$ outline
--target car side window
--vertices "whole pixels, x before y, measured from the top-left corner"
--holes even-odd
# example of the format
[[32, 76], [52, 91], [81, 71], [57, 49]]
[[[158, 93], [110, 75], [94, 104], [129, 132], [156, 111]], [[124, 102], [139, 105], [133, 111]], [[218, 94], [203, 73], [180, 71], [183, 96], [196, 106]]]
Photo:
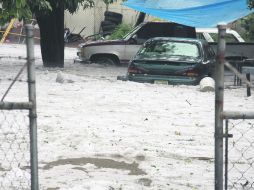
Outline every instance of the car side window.
[[204, 48], [205, 58], [204, 56], [205, 60], [210, 60], [215, 59], [215, 54], [211, 46], [209, 45], [205, 45]]
[[215, 58], [215, 53], [211, 46], [208, 46], [208, 58], [211, 59]]
[[198, 39], [205, 40], [206, 40], [203, 34], [204, 33], [196, 33]]
[[[232, 34], [230, 33], [226, 33], [225, 38], [226, 42], [232, 42], [236, 43], [239, 42], [236, 37]], [[218, 33], [209, 33], [209, 35], [213, 38], [214, 42], [218, 42]]]

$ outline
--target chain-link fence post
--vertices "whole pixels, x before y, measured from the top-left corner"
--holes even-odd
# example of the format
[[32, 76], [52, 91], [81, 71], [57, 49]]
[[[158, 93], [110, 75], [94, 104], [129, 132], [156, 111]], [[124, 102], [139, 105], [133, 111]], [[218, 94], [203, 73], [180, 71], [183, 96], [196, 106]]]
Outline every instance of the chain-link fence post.
[[34, 50], [33, 27], [30, 23], [25, 26], [26, 32], [27, 53], [27, 62], [28, 84], [29, 102], [32, 103], [32, 107], [29, 111], [30, 129], [30, 149], [31, 169], [31, 189], [34, 190], [38, 190], [38, 162], [37, 141], [37, 123], [36, 104], [36, 100], [35, 79], [35, 71]]
[[224, 72], [225, 52], [225, 48], [226, 44], [225, 43], [226, 25], [222, 24], [220, 24], [219, 26], [218, 24], [219, 35], [217, 50], [217, 54], [215, 70], [216, 72], [215, 77], [215, 190], [223, 190], [223, 120], [222, 115], [223, 109], [224, 87]]

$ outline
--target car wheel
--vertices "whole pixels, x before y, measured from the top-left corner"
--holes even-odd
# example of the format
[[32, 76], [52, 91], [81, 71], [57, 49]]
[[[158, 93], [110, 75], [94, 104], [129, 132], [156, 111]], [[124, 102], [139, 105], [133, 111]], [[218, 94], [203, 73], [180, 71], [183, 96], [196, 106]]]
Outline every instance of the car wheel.
[[91, 62], [92, 61], [94, 63], [98, 64], [111, 65], [119, 65], [119, 61], [116, 59], [112, 57], [108, 56], [99, 56], [92, 58]]

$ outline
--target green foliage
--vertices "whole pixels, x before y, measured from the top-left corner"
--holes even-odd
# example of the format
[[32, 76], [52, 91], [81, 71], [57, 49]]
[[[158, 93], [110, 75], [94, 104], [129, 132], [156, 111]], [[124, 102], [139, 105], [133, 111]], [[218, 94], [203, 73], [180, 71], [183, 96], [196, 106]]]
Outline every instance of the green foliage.
[[95, 6], [94, 5], [94, 0], [66, 0], [64, 1], [65, 5], [65, 9], [69, 11], [69, 12], [73, 14], [73, 13], [77, 11], [79, 7], [82, 7], [84, 9], [91, 7]]
[[106, 5], [116, 2], [116, 0], [103, 0], [103, 1]]
[[243, 19], [242, 22], [242, 26], [245, 30], [246, 31], [244, 36], [247, 40], [248, 41], [254, 41], [254, 23], [253, 25], [254, 21], [254, 13], [251, 14]]
[[28, 0], [0, 0], [1, 7], [0, 10], [0, 24], [3, 24], [9, 21], [13, 17], [22, 19], [23, 18], [27, 18], [31, 17], [32, 14], [28, 5]]
[[[103, 0], [103, 1], [106, 5], [111, 4], [115, 2], [117, 2], [117, 0]], [[122, 0], [123, 2], [128, 0]]]
[[120, 24], [120, 26], [119, 24], [110, 36], [109, 39], [113, 40], [114, 39], [122, 39], [127, 33], [131, 31], [132, 27], [130, 25], [126, 24]]
[[[32, 17], [33, 13], [39, 12], [47, 14], [48, 11], [52, 11], [51, 4], [51, 2], [56, 1], [58, 0], [0, 0], [0, 25], [9, 22], [11, 18], [26, 19], [28, 19]], [[86, 8], [94, 6], [94, 0], [63, 0], [64, 2], [65, 9], [69, 11], [70, 13], [74, 13], [80, 7]]]
[[[9, 22], [11, 18], [16, 18], [20, 19], [20, 20], [25, 18], [28, 19], [32, 17], [33, 13], [40, 12], [46, 14], [47, 14], [48, 11], [52, 11], [51, 4], [51, 2], [56, 1], [58, 0], [1, 0], [0, 1], [0, 25]], [[72, 14], [77, 11], [79, 7], [84, 9], [95, 6], [94, 5], [94, 0], [59, 0], [60, 1], [64, 1], [64, 5], [66, 10], [67, 10]], [[116, 2], [118, 0], [101, 0], [106, 4], [108, 4]]]
[[254, 0], [247, 0], [248, 5], [250, 9], [254, 8]]

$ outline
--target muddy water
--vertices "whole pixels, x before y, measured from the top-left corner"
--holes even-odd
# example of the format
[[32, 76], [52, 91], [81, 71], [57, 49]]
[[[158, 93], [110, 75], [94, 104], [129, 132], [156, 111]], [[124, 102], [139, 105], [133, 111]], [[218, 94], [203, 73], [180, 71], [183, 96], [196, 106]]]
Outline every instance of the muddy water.
[[130, 164], [123, 162], [124, 161], [120, 162], [110, 159], [96, 158], [82, 157], [84, 158], [76, 158], [62, 159], [55, 161], [47, 163], [45, 163], [46, 165], [41, 169], [48, 170], [56, 166], [66, 165], [68, 164], [78, 166], [85, 165], [89, 163], [94, 165], [98, 168], [108, 168], [113, 169], [126, 170], [130, 171], [128, 175], [146, 175], [146, 173], [142, 170], [139, 168], [137, 167], [140, 165], [134, 162]]

